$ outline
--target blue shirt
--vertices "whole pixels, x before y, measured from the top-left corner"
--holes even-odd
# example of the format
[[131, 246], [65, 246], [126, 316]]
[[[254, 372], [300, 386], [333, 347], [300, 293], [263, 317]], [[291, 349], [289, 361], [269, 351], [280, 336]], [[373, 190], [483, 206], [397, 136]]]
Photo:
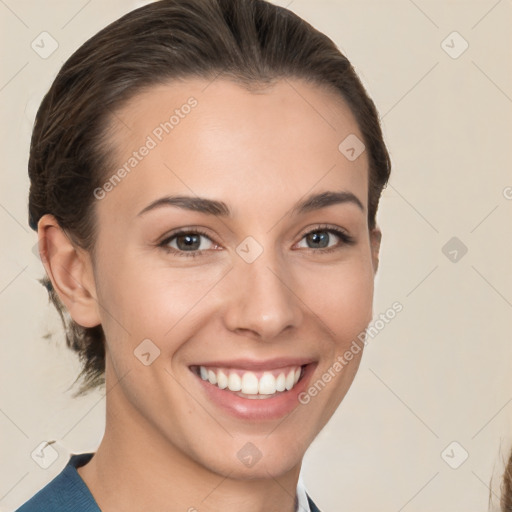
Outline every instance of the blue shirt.
[[[77, 468], [86, 464], [93, 457], [94, 452], [78, 454], [72, 454], [67, 464], [59, 474], [17, 510], [14, 512], [102, 512], [84, 481], [78, 473]], [[296, 512], [320, 512], [299, 482], [297, 493], [299, 505]], [[305, 495], [307, 502], [303, 499]]]

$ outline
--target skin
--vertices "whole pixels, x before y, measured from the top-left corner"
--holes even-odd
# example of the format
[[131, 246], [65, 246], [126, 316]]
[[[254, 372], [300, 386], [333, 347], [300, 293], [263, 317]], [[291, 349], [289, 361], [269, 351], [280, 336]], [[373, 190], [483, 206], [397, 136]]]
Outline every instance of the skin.
[[[285, 419], [248, 422], [223, 413], [207, 399], [189, 365], [203, 361], [236, 358], [266, 359], [283, 356], [312, 358], [317, 364], [311, 382], [319, 380], [371, 321], [375, 273], [378, 266], [380, 229], [369, 231], [367, 221], [368, 161], [366, 153], [350, 162], [337, 147], [351, 133], [363, 139], [354, 117], [342, 99], [331, 92], [296, 79], [281, 80], [255, 94], [228, 80], [192, 80], [154, 87], [135, 97], [114, 116], [109, 134], [117, 167], [121, 166], [162, 121], [194, 95], [199, 104], [103, 199], [95, 201], [98, 226], [95, 256], [74, 246], [50, 214], [40, 219], [38, 230], [45, 270], [74, 321], [87, 328], [101, 323], [106, 335], [106, 432], [93, 459], [78, 471], [103, 511], [211, 511], [294, 511], [294, 500], [303, 454], [344, 398], [358, 370], [362, 349], [310, 403], [298, 406]], [[157, 198], [175, 194], [205, 197], [225, 202], [233, 212], [230, 219], [170, 206], [159, 207], [138, 217], [139, 212]], [[156, 245], [176, 229], [200, 226], [209, 236], [200, 238], [202, 254], [194, 258], [169, 253]], [[292, 216], [291, 207], [311, 193], [342, 190], [355, 194], [364, 209], [351, 202], [337, 204]], [[341, 228], [355, 238], [352, 246], [321, 228], [332, 252], [326, 253], [305, 236], [320, 224]], [[249, 235], [263, 247], [263, 253], [252, 263], [245, 262], [235, 249]], [[146, 338], [159, 348], [160, 356], [146, 367], [134, 355], [134, 349]], [[241, 463], [236, 453], [249, 441], [263, 453], [260, 461], [250, 468]], [[184, 243], [176, 239], [168, 244], [184, 253]]]

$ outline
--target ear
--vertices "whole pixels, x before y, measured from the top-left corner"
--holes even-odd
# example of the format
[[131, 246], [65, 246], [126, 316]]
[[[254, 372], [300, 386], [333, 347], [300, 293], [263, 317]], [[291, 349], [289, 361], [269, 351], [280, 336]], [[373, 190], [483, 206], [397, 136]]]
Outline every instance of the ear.
[[379, 262], [379, 257], [380, 249], [382, 234], [379, 227], [376, 227], [370, 231], [370, 241], [371, 247], [372, 261], [374, 269], [374, 276], [378, 270]]
[[38, 222], [38, 238], [40, 255], [47, 274], [55, 291], [75, 322], [84, 327], [93, 327], [101, 324], [92, 263], [88, 252], [76, 246], [62, 229], [53, 215], [45, 214]]

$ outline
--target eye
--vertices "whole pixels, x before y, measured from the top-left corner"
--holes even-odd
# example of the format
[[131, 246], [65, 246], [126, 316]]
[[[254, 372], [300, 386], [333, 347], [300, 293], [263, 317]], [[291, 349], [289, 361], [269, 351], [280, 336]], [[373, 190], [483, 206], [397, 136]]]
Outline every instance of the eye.
[[[316, 228], [308, 232], [303, 236], [303, 240], [305, 240], [306, 244], [312, 244], [305, 247], [307, 249], [319, 249], [321, 253], [330, 252], [334, 250], [340, 249], [345, 245], [353, 245], [355, 242], [354, 238], [341, 229], [327, 226], [317, 226]], [[329, 244], [333, 238], [341, 239], [341, 243], [330, 245]]]
[[[206, 251], [217, 248], [219, 246], [213, 242], [207, 233], [197, 228], [190, 228], [181, 230], [172, 234], [156, 245], [167, 252], [178, 256], [193, 257], [204, 255]], [[328, 253], [342, 248], [346, 245], [354, 245], [355, 239], [341, 229], [328, 226], [321, 225], [303, 235], [302, 239], [309, 245], [304, 248], [315, 252]], [[334, 236], [341, 241], [334, 245], [329, 245]], [[203, 239], [209, 240], [209, 243], [202, 243]]]
[[202, 243], [202, 239], [207, 239], [213, 247], [216, 245], [205, 232], [198, 229], [181, 230], [164, 239], [157, 245], [167, 252], [175, 254], [179, 256], [192, 257], [199, 256], [205, 251], [213, 248], [207, 243]]

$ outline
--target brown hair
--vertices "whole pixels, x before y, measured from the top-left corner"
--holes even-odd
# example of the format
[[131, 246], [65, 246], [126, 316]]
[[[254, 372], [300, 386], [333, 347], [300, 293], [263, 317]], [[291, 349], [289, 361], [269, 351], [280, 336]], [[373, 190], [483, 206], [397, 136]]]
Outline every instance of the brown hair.
[[500, 503], [502, 512], [512, 512], [512, 451], [511, 449], [508, 460], [503, 476], [501, 484], [501, 499]]
[[[368, 221], [371, 230], [375, 225], [375, 218], [381, 193], [389, 178], [391, 163], [383, 138], [377, 111], [351, 64], [330, 39], [292, 12], [262, 0], [160, 0], [131, 12], [112, 23], [88, 40], [65, 62], [43, 100], [37, 113], [32, 136], [28, 168], [31, 183], [29, 197], [29, 225], [35, 231], [39, 220], [45, 213], [53, 214], [64, 231], [76, 245], [94, 254], [95, 224], [94, 189], [101, 185], [110, 168], [107, 129], [113, 114], [135, 95], [151, 85], [168, 83], [174, 79], [192, 77], [214, 79], [219, 73], [247, 88], [282, 78], [293, 77], [326, 87], [343, 97], [356, 119], [364, 140], [369, 163]], [[47, 276], [41, 280], [48, 290], [50, 299], [57, 309], [65, 327], [67, 345], [77, 352], [82, 363], [82, 384], [76, 396], [104, 383], [105, 354], [104, 349], [105, 336], [102, 327], [84, 328], [68, 317]]]

